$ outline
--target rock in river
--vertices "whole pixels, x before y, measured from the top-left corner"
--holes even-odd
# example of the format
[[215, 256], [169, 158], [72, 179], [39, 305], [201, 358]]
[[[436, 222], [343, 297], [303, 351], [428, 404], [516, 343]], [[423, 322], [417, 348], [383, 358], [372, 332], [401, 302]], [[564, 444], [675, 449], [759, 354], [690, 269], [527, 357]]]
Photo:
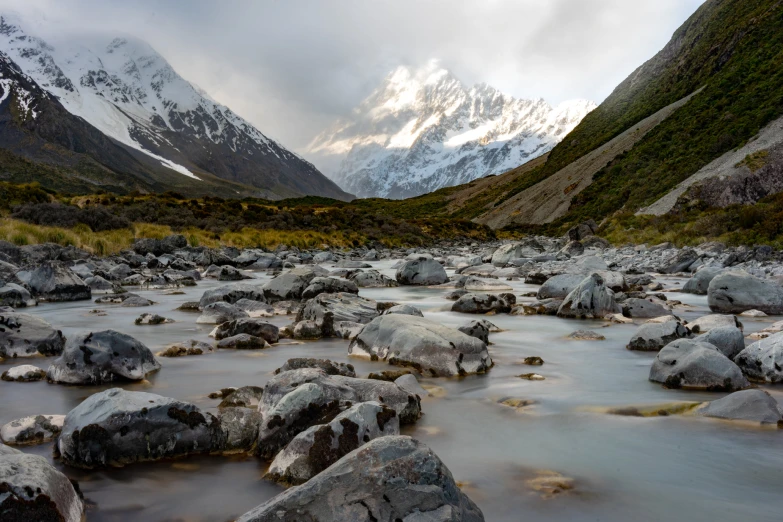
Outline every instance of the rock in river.
[[688, 337], [690, 332], [687, 328], [677, 321], [669, 321], [661, 323], [649, 323], [641, 325], [637, 331], [633, 336], [627, 346], [628, 350], [649, 351], [657, 351], [675, 340]]
[[719, 399], [706, 403], [694, 411], [694, 415], [733, 420], [739, 420], [769, 424], [780, 424], [783, 420], [783, 412], [777, 402], [768, 392], [756, 389], [738, 391]]
[[0, 437], [5, 444], [14, 445], [30, 445], [39, 444], [50, 441], [57, 437], [61, 431], [65, 416], [61, 415], [36, 415], [12, 421], [6, 424], [0, 428]]
[[399, 435], [399, 421], [395, 411], [377, 402], [363, 402], [354, 406], [335, 417], [330, 423], [313, 426], [298, 435], [276, 456], [269, 469], [267, 476], [273, 480], [295, 485], [304, 483], [336, 462], [345, 455], [371, 440], [384, 436]]
[[57, 442], [57, 449], [66, 464], [78, 467], [89, 468], [108, 466], [120, 466], [136, 462], [157, 460], [222, 450], [225, 442], [219, 421], [209, 413], [203, 413], [194, 405], [150, 393], [125, 391], [117, 387], [90, 396], [67, 414], [61, 434]]
[[421, 256], [406, 261], [396, 272], [396, 279], [399, 284], [404, 285], [437, 285], [442, 284], [448, 281], [447, 273], [441, 264], [429, 256]]
[[439, 458], [424, 444], [405, 436], [389, 436], [375, 439], [345, 456], [333, 465], [304, 484], [287, 490], [240, 517], [237, 522], [297, 522], [301, 521], [342, 522], [404, 521], [409, 522], [483, 522], [484, 518], [479, 508], [459, 489], [450, 472]]
[[13, 451], [0, 444], [0, 520], [12, 522], [37, 521], [82, 522], [84, 515], [84, 504], [73, 483], [63, 474], [50, 465], [45, 457]]
[[559, 308], [557, 313], [558, 317], [575, 318], [601, 318], [617, 312], [619, 308], [615, 301], [614, 293], [606, 286], [602, 277], [597, 274], [592, 274], [586, 278], [568, 295]]
[[752, 381], [775, 383], [783, 382], [783, 331], [757, 341], [741, 351], [734, 359], [737, 364]]
[[0, 375], [0, 379], [11, 382], [32, 382], [41, 380], [46, 377], [46, 372], [40, 368], [32, 365], [21, 365], [9, 369], [5, 371]]
[[391, 364], [414, 367], [422, 373], [434, 376], [448, 376], [463, 375], [486, 372], [493, 364], [484, 342], [459, 331], [426, 319], [409, 315], [391, 314], [378, 317], [368, 324], [351, 343], [348, 350], [350, 354], [385, 360]]
[[53, 329], [50, 324], [36, 316], [24, 313], [4, 312], [0, 314], [0, 359], [4, 358], [27, 357], [38, 355], [52, 356], [61, 354], [65, 343], [65, 339], [60, 331]]
[[733, 391], [748, 388], [750, 384], [737, 365], [724, 355], [713, 345], [688, 339], [680, 339], [669, 344], [659, 352], [651, 368], [649, 378], [652, 382], [659, 382], [670, 388], [700, 389], [710, 391]]
[[47, 378], [53, 382], [65, 384], [98, 384], [120, 380], [129, 380], [136, 381], [144, 379], [146, 375], [160, 369], [160, 365], [148, 347], [131, 336], [112, 330], [95, 332], [82, 332], [71, 337], [66, 344], [63, 354], [51, 364], [47, 372]]
[[263, 320], [254, 318], [244, 318], [227, 322], [220, 325], [215, 329], [215, 339], [220, 340], [242, 334], [246, 334], [264, 339], [267, 342], [271, 344], [277, 343], [279, 339], [279, 328], [272, 324]]
[[723, 313], [741, 313], [747, 310], [756, 309], [772, 315], [778, 315], [783, 314], [783, 287], [772, 281], [761, 279], [744, 272], [724, 272], [714, 277], [708, 287], [708, 305], [712, 311]]
[[86, 300], [91, 298], [91, 289], [75, 273], [65, 266], [59, 263], [46, 261], [31, 273], [27, 282], [35, 296], [44, 301], [69, 301]]

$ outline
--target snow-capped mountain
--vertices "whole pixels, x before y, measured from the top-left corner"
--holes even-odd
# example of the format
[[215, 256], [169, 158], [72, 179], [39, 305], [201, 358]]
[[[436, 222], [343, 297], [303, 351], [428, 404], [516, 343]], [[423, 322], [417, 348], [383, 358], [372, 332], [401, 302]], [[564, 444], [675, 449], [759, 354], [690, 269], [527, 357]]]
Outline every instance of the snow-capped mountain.
[[445, 187], [465, 183], [486, 175], [503, 173], [549, 151], [583, 119], [585, 115], [596, 107], [595, 103], [583, 100], [565, 102], [553, 108], [543, 100], [514, 99], [483, 83], [469, 89], [433, 60], [422, 68], [400, 67], [393, 71], [377, 89], [354, 110], [349, 118], [337, 122], [318, 136], [307, 148], [306, 155], [345, 190], [362, 197], [407, 198]]
[[264, 135], [249, 123], [184, 79], [149, 44], [135, 38], [107, 36], [101, 34], [58, 36], [55, 29], [49, 36], [47, 25], [32, 22], [36, 35], [29, 34], [19, 16], [3, 14], [0, 18], [0, 49], [43, 89], [53, 96], [72, 114], [82, 118], [109, 137], [127, 147], [147, 155], [169, 169], [196, 180], [210, 175], [259, 188], [259, 195], [275, 198], [308, 194], [317, 194], [345, 199], [348, 195], [324, 176], [311, 164]]

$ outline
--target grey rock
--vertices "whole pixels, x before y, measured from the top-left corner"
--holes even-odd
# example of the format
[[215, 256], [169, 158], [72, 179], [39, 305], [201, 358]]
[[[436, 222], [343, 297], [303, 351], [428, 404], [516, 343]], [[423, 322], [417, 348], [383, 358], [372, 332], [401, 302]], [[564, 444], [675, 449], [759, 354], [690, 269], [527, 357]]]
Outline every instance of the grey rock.
[[260, 337], [244, 333], [239, 334], [221, 339], [217, 344], [217, 349], [237, 349], [246, 350], [263, 349], [269, 347], [269, 345], [266, 340]]
[[379, 315], [376, 301], [364, 298], [352, 293], [339, 293], [335, 294], [321, 294], [309, 300], [297, 316], [298, 321], [307, 320], [321, 322], [327, 313], [331, 313], [333, 321], [347, 321], [364, 324], [369, 322]]
[[56, 444], [63, 461], [68, 465], [84, 468], [92, 468], [108, 466], [121, 466], [136, 462], [151, 461], [222, 450], [225, 446], [225, 438], [219, 421], [211, 414], [202, 412], [194, 405], [150, 393], [125, 391], [117, 387], [90, 396], [67, 414], [61, 434]]
[[303, 358], [292, 358], [274, 372], [276, 375], [282, 372], [306, 368], [317, 368], [322, 369], [327, 375], [340, 375], [350, 377], [356, 377], [355, 369], [352, 364], [334, 362], [327, 359]]
[[257, 409], [258, 406], [263, 395], [263, 388], [255, 386], [245, 386], [237, 389], [225, 396], [218, 407], [219, 409], [228, 408], [250, 408]]
[[352, 281], [330, 277], [316, 277], [310, 281], [310, 283], [301, 294], [301, 299], [309, 299], [324, 293], [349, 293], [358, 294], [358, 286]]
[[0, 306], [6, 306], [16, 308], [28, 307], [37, 305], [37, 301], [32, 296], [28, 290], [21, 286], [14, 283], [8, 283], [1, 287], [0, 288]]
[[397, 314], [410, 315], [414, 316], [423, 317], [421, 310], [411, 305], [403, 304], [401, 305], [396, 305], [389, 308], [383, 313], [388, 314]]
[[348, 278], [355, 283], [358, 288], [373, 288], [396, 287], [398, 286], [397, 281], [383, 275], [376, 270], [368, 270], [355, 273]]
[[614, 293], [605, 284], [601, 275], [593, 274], [586, 278], [568, 295], [559, 308], [557, 313], [558, 317], [575, 318], [602, 318], [609, 314], [617, 313], [619, 306], [615, 303]]
[[52, 302], [86, 300], [91, 298], [91, 291], [84, 281], [63, 264], [52, 262], [44, 262], [31, 273], [28, 285], [35, 296], [40, 300]]
[[205, 291], [199, 302], [199, 307], [202, 309], [208, 305], [217, 302], [224, 302], [230, 304], [236, 303], [242, 299], [246, 299], [263, 303], [266, 302], [263, 292], [260, 287], [244, 283], [236, 283]]
[[65, 340], [61, 331], [53, 329], [51, 325], [38, 317], [29, 314], [14, 312], [1, 312], [0, 317], [0, 358], [30, 357], [38, 355], [52, 356], [61, 354], [65, 345]]
[[636, 318], [655, 318], [670, 315], [674, 315], [670, 309], [651, 298], [646, 299], [630, 298], [623, 303], [622, 307], [623, 315], [627, 317]]
[[220, 281], [238, 281], [246, 278], [239, 270], [229, 265], [221, 266], [217, 274], [217, 279]]
[[0, 515], [4, 521], [46, 521], [79, 522], [83, 521], [85, 506], [73, 484], [67, 477], [49, 464], [46, 458], [36, 455], [0, 451], [0, 483], [3, 487], [3, 492], [0, 496]]
[[394, 383], [410, 394], [414, 394], [420, 397], [426, 397], [428, 393], [419, 383], [417, 378], [412, 374], [409, 373], [401, 376], [394, 380]]
[[62, 415], [37, 415], [11, 421], [0, 428], [0, 437], [5, 444], [12, 445], [33, 445], [40, 444], [51, 441], [60, 434], [65, 417]]
[[393, 365], [410, 366], [426, 374], [434, 376], [453, 376], [486, 372], [493, 365], [485, 343], [459, 331], [419, 317], [397, 314], [379, 316], [368, 324], [349, 345], [349, 354], [365, 356], [374, 359], [385, 360]]
[[11, 382], [32, 382], [41, 380], [46, 377], [46, 372], [42, 369], [32, 365], [19, 365], [11, 368], [3, 372], [0, 376], [0, 380]]
[[223, 435], [224, 443], [221, 453], [225, 454], [248, 453], [254, 452], [258, 437], [259, 428], [262, 418], [261, 414], [254, 408], [240, 407], [232, 407], [219, 410], [217, 416]]
[[247, 334], [264, 339], [268, 343], [273, 344], [277, 343], [279, 338], [279, 328], [271, 323], [255, 318], [244, 318], [227, 322], [218, 326], [215, 331], [215, 339], [220, 340], [240, 334]]
[[707, 267], [696, 272], [683, 286], [681, 291], [685, 293], [691, 293], [699, 295], [707, 295], [710, 282], [724, 270], [721, 268]]
[[187, 341], [170, 345], [164, 350], [158, 353], [157, 356], [164, 357], [175, 357], [197, 355], [201, 355], [214, 351], [211, 344], [192, 339]]
[[268, 302], [272, 302], [284, 300], [296, 300], [301, 299], [303, 293], [310, 283], [317, 275], [313, 269], [309, 267], [296, 267], [285, 272], [266, 283], [263, 287], [263, 292]]
[[734, 315], [714, 314], [710, 314], [699, 318], [687, 324], [694, 333], [705, 333], [712, 329], [727, 326], [733, 326], [741, 329], [742, 325]]
[[445, 283], [449, 280], [445, 270], [442, 265], [433, 259], [423, 256], [419, 256], [414, 259], [407, 260], [401, 267], [397, 269], [396, 276], [397, 282], [402, 285], [437, 285]]
[[160, 369], [160, 365], [150, 350], [142, 343], [128, 335], [111, 330], [95, 332], [83, 332], [70, 337], [61, 356], [52, 363], [47, 371], [47, 378], [53, 382], [65, 384], [87, 384], [92, 385], [122, 380], [138, 381], [143, 379], [150, 373]]
[[558, 299], [564, 299], [587, 277], [583, 274], [569, 274], [556, 275], [546, 280], [542, 286], [538, 289], [537, 298], [541, 300], [553, 298]]
[[697, 389], [711, 391], [734, 391], [749, 388], [750, 384], [737, 365], [724, 355], [713, 345], [688, 339], [681, 339], [673, 342], [664, 347], [658, 354], [650, 370], [649, 380], [663, 384], [669, 388]]
[[468, 293], [459, 298], [452, 306], [451, 310], [454, 312], [476, 314], [499, 313], [508, 313], [516, 303], [516, 298], [513, 294], [507, 293], [498, 295], [481, 293]]
[[464, 333], [481, 341], [487, 345], [489, 342], [488, 338], [490, 331], [486, 321], [479, 321], [473, 320], [461, 325], [457, 328], [460, 332]]
[[758, 382], [778, 383], [783, 381], [783, 332], [778, 332], [764, 339], [755, 342], [742, 350], [734, 359], [736, 363], [749, 379]]
[[661, 323], [649, 323], [641, 325], [637, 331], [633, 336], [627, 346], [628, 350], [647, 351], [658, 351], [670, 343], [676, 340], [689, 337], [690, 331], [680, 323], [676, 321], [668, 321]]
[[370, 441], [383, 436], [399, 435], [399, 421], [394, 410], [377, 402], [362, 402], [339, 414], [327, 424], [313, 426], [299, 434], [278, 454], [271, 464], [266, 476], [272, 480], [293, 485], [302, 484], [327, 468], [352, 451]]
[[695, 410], [694, 414], [700, 416], [755, 422], [763, 424], [780, 424], [783, 420], [783, 416], [777, 401], [767, 392], [759, 389], [753, 389], [734, 392], [722, 398], [706, 403]]
[[743, 272], [723, 272], [713, 278], [709, 285], [708, 292], [708, 305], [712, 311], [724, 313], [739, 313], [753, 309], [759, 310], [771, 315], [783, 315], [783, 287], [771, 281], [764, 280]]
[[694, 339], [696, 341], [709, 343], [717, 347], [719, 351], [732, 360], [741, 352], [745, 349], [744, 335], [740, 329], [734, 326], [722, 326], [711, 329], [706, 333], [700, 335]]
[[298, 522], [309, 521], [330, 522], [366, 522], [403, 520], [410, 522], [483, 522], [484, 518], [479, 508], [459, 489], [450, 472], [432, 451], [420, 442], [405, 436], [389, 436], [375, 439], [345, 456], [329, 468], [301, 486], [289, 489], [240, 517], [237, 522]]
[[196, 321], [197, 324], [221, 324], [230, 321], [243, 318], [250, 318], [249, 314], [245, 311], [236, 306], [223, 301], [217, 301], [209, 304], [203, 307], [202, 313]]

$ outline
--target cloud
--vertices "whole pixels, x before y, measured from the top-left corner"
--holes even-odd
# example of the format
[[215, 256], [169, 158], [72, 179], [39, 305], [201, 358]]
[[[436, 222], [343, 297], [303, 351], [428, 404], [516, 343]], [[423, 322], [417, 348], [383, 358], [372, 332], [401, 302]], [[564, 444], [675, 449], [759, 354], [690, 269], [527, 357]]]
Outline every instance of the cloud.
[[130, 33], [147, 40], [185, 77], [291, 148], [301, 149], [324, 127], [353, 108], [397, 65], [420, 65], [435, 57], [467, 85], [484, 81], [514, 96], [546, 99], [553, 103], [575, 98], [586, 98], [601, 102], [621, 80], [666, 44], [674, 30], [701, 4], [702, 0], [463, 0], [289, 0], [285, 1], [123, 0], [0, 0], [0, 7], [36, 14], [59, 23], [65, 31], [101, 30]]

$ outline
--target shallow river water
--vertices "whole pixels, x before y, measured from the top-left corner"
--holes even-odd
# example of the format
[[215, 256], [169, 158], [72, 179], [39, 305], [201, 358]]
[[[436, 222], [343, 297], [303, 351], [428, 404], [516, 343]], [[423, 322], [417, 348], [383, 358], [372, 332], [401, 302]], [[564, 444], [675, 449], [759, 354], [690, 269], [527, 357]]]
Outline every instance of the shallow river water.
[[[723, 394], [668, 390], [646, 380], [655, 354], [628, 351], [625, 347], [637, 326], [559, 319], [554, 317], [495, 315], [487, 318], [505, 331], [490, 335], [490, 352], [496, 365], [486, 375], [449, 379], [422, 379], [423, 384], [442, 388], [422, 401], [423, 417], [403, 432], [427, 443], [447, 465], [466, 493], [481, 507], [488, 521], [572, 520], [577, 521], [724, 521], [735, 520], [778, 521], [783, 519], [783, 432], [714, 420], [679, 416], [648, 418], [614, 416], [597, 411], [601, 407], [719, 399]], [[53, 464], [79, 483], [88, 503], [87, 521], [228, 521], [274, 496], [283, 488], [262, 479], [268, 463], [249, 457], [213, 456], [133, 465], [118, 469], [84, 471]], [[211, 391], [230, 386], [263, 385], [286, 360], [293, 357], [318, 357], [353, 363], [359, 376], [391, 366], [347, 356], [347, 340], [325, 340], [300, 343], [286, 341], [262, 351], [221, 351], [201, 356], [160, 359], [163, 368], [143, 383], [118, 385], [189, 401], [214, 414], [218, 401], [206, 397]], [[28, 311], [44, 318], [67, 336], [78, 330], [114, 329], [133, 335], [156, 352], [171, 343], [192, 338], [207, 341], [212, 326], [194, 324], [198, 315], [174, 310], [183, 302], [197, 300], [205, 290], [224, 284], [206, 280], [173, 296], [163, 290], [133, 291], [158, 303], [150, 308], [128, 308], [84, 302], [41, 305]], [[45, 383], [0, 383], [0, 424], [31, 414], [65, 414], [90, 394], [112, 387], [70, 387]], [[445, 289], [402, 287], [360, 290], [362, 297], [417, 305], [429, 319], [454, 327], [474, 317], [450, 312]], [[573, 490], [547, 499], [526, 485], [540, 470], [551, 470], [573, 480]], [[671, 292], [668, 296], [688, 304], [675, 312], [688, 320], [709, 313], [704, 297]], [[132, 321], [145, 311], [176, 319], [174, 324], [136, 327]], [[577, 341], [565, 339], [572, 331], [590, 327], [606, 336], [606, 341]], [[497, 403], [506, 396], [530, 400], [536, 404], [517, 410]], [[774, 321], [743, 318], [746, 335]], [[21, 449], [51, 458], [51, 444]], [[521, 359], [539, 355], [546, 363], [540, 367], [523, 366]], [[517, 295], [536, 290], [536, 286], [511, 281]], [[533, 371], [546, 377], [544, 381], [525, 381], [515, 376]], [[371, 263], [392, 278], [391, 260]], [[256, 272], [252, 283], [263, 284], [270, 276]], [[667, 288], [676, 288], [683, 280], [663, 279]], [[280, 327], [291, 322], [292, 317], [272, 318]], [[96, 307], [108, 312], [103, 318], [87, 312]], [[45, 358], [28, 361], [45, 369], [49, 362]], [[772, 386], [768, 390], [780, 401], [783, 394]], [[0, 367], [0, 373], [16, 363], [6, 360]]]

